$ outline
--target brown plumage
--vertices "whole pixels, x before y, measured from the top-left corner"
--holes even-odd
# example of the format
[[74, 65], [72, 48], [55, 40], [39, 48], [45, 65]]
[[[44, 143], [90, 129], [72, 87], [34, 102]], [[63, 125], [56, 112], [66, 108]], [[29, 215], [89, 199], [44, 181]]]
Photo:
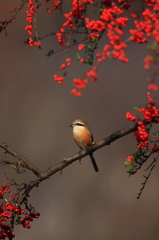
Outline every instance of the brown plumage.
[[[76, 143], [81, 149], [85, 149], [92, 145], [94, 142], [93, 136], [90, 130], [88, 125], [84, 120], [78, 119], [76, 120], [69, 126], [73, 128], [73, 136]], [[93, 153], [91, 153], [89, 154], [92, 161], [92, 163], [96, 172], [99, 172], [98, 167], [94, 158]]]

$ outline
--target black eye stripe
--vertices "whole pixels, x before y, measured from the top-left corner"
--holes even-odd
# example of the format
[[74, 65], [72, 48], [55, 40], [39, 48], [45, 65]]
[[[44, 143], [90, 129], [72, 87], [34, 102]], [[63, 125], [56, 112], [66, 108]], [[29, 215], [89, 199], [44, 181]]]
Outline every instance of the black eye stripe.
[[84, 124], [80, 123], [76, 123], [73, 125], [79, 126], [83, 126], [84, 128]]

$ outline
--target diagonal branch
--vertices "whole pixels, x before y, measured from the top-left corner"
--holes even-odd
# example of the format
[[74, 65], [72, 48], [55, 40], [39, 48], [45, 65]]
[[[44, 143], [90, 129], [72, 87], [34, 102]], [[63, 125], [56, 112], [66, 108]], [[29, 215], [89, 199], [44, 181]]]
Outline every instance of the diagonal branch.
[[12, 21], [16, 19], [17, 15], [20, 11], [25, 5], [26, 3], [27, 5], [28, 0], [24, 0], [20, 5], [21, 6], [17, 9], [16, 9], [15, 13], [9, 20], [1, 22], [0, 23], [3, 24], [0, 29], [0, 33], [4, 30], [6, 30], [8, 24], [12, 23]]
[[[52, 175], [59, 171], [59, 172], [75, 161], [76, 161], [83, 158], [93, 152], [107, 145], [109, 145], [116, 140], [135, 131], [137, 128], [138, 124], [136, 123], [132, 126], [126, 127], [119, 130], [115, 132], [109, 136], [95, 143], [92, 146], [85, 150], [83, 150], [69, 157], [64, 158], [60, 163], [53, 167], [48, 168], [48, 170], [44, 171], [42, 171], [37, 168], [24, 157], [12, 149], [8, 147], [6, 143], [0, 143], [0, 148], [3, 148], [6, 152], [7, 153], [15, 157], [17, 159], [15, 160], [5, 160], [7, 159], [0, 160], [0, 164], [14, 164], [25, 168], [31, 170], [37, 177], [39, 177], [34, 180], [32, 180], [25, 184], [24, 190], [19, 200], [19, 204], [26, 203], [29, 196], [30, 191], [35, 187], [38, 187], [39, 183], [44, 180], [49, 178]], [[145, 125], [149, 124], [149, 122], [144, 122]]]
[[[42, 181], [47, 178], [59, 171], [60, 171], [75, 161], [82, 158], [99, 149], [109, 144], [122, 137], [135, 131], [137, 127], [137, 123], [132, 126], [126, 127], [122, 129], [115, 132], [109, 136], [100, 141], [97, 142], [89, 148], [85, 150], [83, 150], [69, 157], [64, 158], [62, 162], [61, 162], [57, 165], [48, 169], [48, 170], [43, 172], [37, 168], [24, 157], [12, 149], [7, 146], [8, 145], [4, 143], [0, 143], [0, 148], [3, 148], [6, 152], [7, 153], [13, 156], [20, 161], [20, 165], [30, 170]], [[16, 160], [7, 160], [3, 159], [5, 160], [0, 160], [0, 164], [13, 164], [17, 162]]]
[[[8, 147], [6, 143], [0, 143], [0, 148], [2, 148], [6, 151], [5, 152], [11, 155], [17, 159], [19, 160], [17, 161], [21, 161], [20, 164], [21, 166], [26, 168], [32, 171], [35, 175], [39, 177], [41, 173], [41, 171], [37, 168], [24, 157], [9, 147]], [[4, 159], [6, 160], [2, 160], [1, 159], [0, 164], [2, 163], [3, 164], [13, 164], [18, 162], [15, 160], [11, 160], [11, 161]]]
[[142, 193], [144, 189], [149, 178], [150, 177], [153, 170], [156, 165], [156, 160], [157, 162], [158, 155], [157, 158], [154, 158], [153, 162], [152, 162], [146, 170], [146, 171], [150, 168], [149, 174], [147, 176], [143, 175], [143, 176], [145, 179], [145, 180], [142, 184], [141, 182], [142, 187], [141, 187], [139, 192], [136, 198], [136, 199], [140, 199]]

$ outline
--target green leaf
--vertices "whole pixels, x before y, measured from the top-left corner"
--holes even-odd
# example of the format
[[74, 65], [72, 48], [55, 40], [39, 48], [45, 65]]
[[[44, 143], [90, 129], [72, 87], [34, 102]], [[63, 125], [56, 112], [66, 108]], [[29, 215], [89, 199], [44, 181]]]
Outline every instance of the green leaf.
[[91, 58], [88, 58], [88, 64], [91, 64]]
[[159, 136], [159, 130], [158, 130], [154, 133], [152, 134], [155, 136]]
[[147, 46], [147, 50], [152, 51], [156, 50], [158, 48], [158, 44], [155, 42], [151, 45]]
[[46, 55], [45, 53], [45, 56], [50, 57], [53, 53], [54, 55], [54, 50], [52, 49], [50, 50], [49, 51]]
[[132, 166], [131, 162], [125, 161], [125, 167], [128, 167], [130, 170], [132, 167]]
[[91, 50], [92, 49], [92, 45], [90, 44], [88, 44], [87, 47], [88, 50]]
[[16, 169], [17, 168], [16, 165], [12, 164], [11, 165], [12, 167]]
[[76, 53], [77, 59], [81, 59], [81, 57], [79, 53], [79, 52]]
[[77, 40], [75, 39], [73, 39], [73, 43], [76, 44], [77, 42]]
[[140, 110], [140, 107], [132, 107], [136, 110]]
[[159, 120], [159, 117], [155, 117], [155, 120]]

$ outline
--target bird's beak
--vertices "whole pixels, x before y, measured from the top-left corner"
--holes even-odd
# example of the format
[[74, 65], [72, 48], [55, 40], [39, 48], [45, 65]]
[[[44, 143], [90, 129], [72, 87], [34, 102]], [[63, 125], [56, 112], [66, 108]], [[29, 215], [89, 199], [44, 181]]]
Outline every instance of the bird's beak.
[[72, 127], [72, 123], [71, 125], [68, 127]]

